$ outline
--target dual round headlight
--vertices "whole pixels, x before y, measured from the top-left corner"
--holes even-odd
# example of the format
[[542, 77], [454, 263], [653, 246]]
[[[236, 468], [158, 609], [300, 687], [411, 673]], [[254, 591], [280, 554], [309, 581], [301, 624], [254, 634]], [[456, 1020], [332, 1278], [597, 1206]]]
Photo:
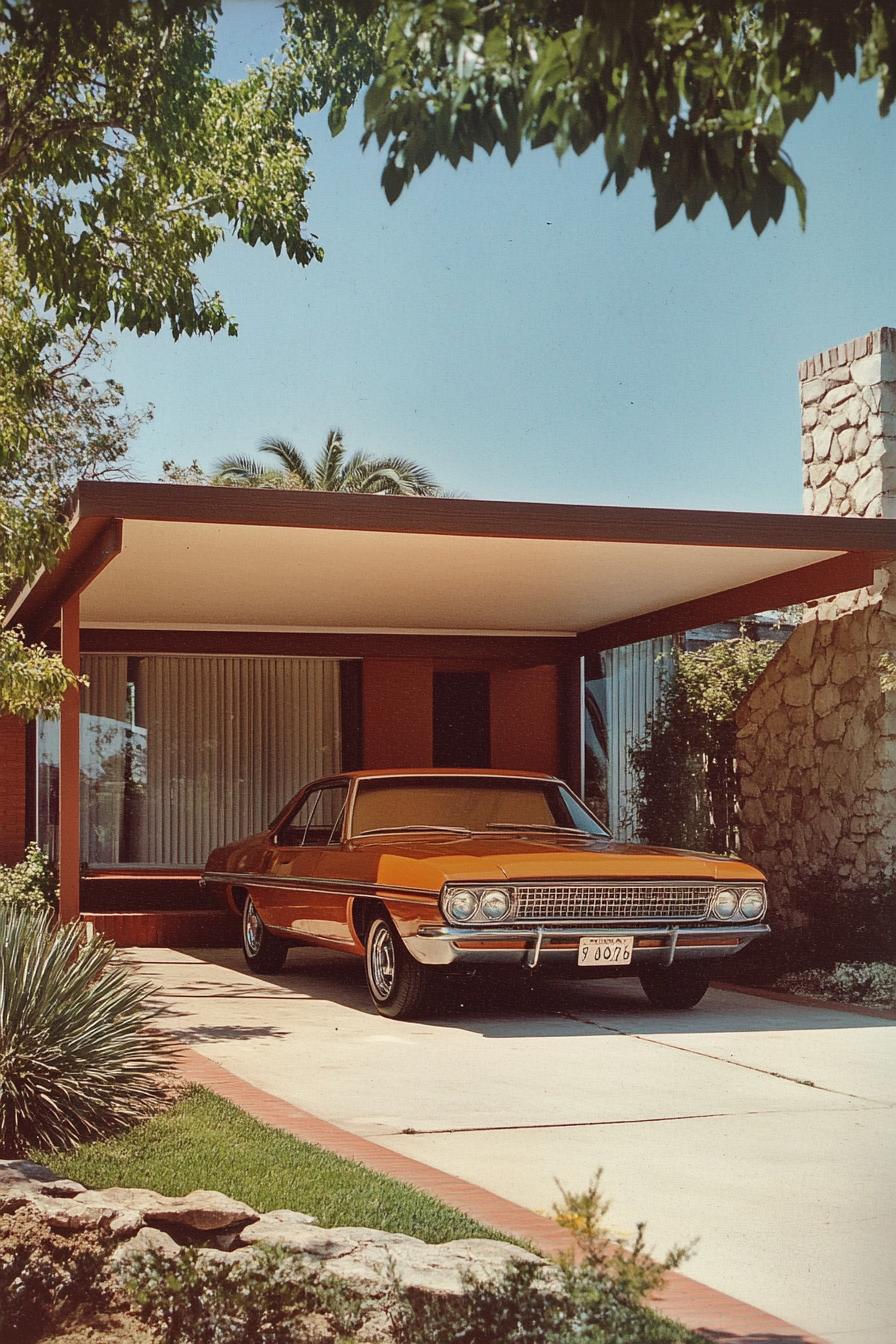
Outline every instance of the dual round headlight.
[[757, 919], [765, 913], [766, 899], [764, 888], [756, 886], [742, 889], [722, 888], [716, 891], [711, 906], [711, 914], [717, 919], [728, 920], [737, 917], [748, 920]]
[[497, 921], [506, 917], [511, 908], [511, 898], [507, 891], [498, 888], [479, 891], [461, 888], [450, 892], [445, 901], [445, 913], [452, 922], [468, 922], [477, 916], [489, 921]]

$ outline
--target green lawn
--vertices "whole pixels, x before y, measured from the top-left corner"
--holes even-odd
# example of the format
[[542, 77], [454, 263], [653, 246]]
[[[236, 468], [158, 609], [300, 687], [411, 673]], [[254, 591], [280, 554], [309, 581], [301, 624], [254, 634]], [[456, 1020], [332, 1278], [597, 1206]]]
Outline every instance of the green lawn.
[[262, 1124], [207, 1089], [192, 1087], [167, 1111], [113, 1139], [83, 1145], [70, 1153], [38, 1153], [33, 1156], [61, 1174], [91, 1187], [132, 1186], [150, 1188], [168, 1195], [185, 1194], [194, 1189], [220, 1190], [260, 1211], [287, 1207], [314, 1215], [323, 1226], [364, 1226], [416, 1236], [432, 1243], [467, 1237], [508, 1238], [414, 1188]]

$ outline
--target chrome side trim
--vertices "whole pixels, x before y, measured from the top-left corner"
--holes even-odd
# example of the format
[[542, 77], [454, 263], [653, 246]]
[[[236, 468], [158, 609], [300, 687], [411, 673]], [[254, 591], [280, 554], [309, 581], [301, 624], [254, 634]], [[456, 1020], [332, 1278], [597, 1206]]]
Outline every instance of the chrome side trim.
[[235, 884], [250, 882], [254, 885], [274, 888], [287, 888], [312, 891], [327, 887], [364, 895], [394, 894], [424, 896], [435, 902], [438, 900], [438, 892], [431, 889], [414, 888], [387, 884], [364, 883], [351, 880], [311, 876], [307, 878], [280, 877], [250, 872], [205, 872], [202, 877], [207, 881]]

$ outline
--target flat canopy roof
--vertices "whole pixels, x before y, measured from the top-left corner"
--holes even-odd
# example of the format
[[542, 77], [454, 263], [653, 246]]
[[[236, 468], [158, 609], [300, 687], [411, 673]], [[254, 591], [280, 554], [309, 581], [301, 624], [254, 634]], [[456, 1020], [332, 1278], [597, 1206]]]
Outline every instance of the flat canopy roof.
[[376, 496], [121, 482], [83, 482], [72, 500], [70, 546], [55, 566], [10, 599], [6, 618], [36, 636], [53, 628], [64, 600], [81, 593], [81, 628], [110, 633], [140, 630], [147, 652], [154, 646], [150, 632], [340, 636], [417, 636], [446, 647], [459, 637], [538, 641], [548, 661], [845, 591], [872, 582], [874, 566], [896, 557], [896, 520]]

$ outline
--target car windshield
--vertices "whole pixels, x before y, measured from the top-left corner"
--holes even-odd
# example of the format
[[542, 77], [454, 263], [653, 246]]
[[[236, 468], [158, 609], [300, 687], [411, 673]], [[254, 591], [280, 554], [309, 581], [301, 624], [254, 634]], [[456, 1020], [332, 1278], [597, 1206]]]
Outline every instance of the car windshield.
[[357, 788], [351, 828], [353, 837], [383, 831], [431, 829], [469, 832], [502, 831], [574, 832], [606, 837], [609, 833], [565, 785], [550, 780], [478, 777], [401, 777], [361, 779]]

